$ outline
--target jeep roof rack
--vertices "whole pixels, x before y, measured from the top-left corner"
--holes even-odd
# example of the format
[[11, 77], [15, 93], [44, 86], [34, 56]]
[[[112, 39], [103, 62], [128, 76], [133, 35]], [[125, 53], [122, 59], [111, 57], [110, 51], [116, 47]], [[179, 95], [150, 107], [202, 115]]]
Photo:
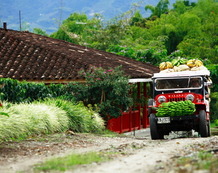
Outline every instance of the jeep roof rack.
[[208, 70], [200, 70], [198, 71], [188, 71], [172, 72], [164, 73], [158, 72], [160, 73], [154, 73], [152, 78], [158, 78], [165, 77], [163, 78], [170, 77], [175, 77], [190, 76], [210, 76], [210, 71]]

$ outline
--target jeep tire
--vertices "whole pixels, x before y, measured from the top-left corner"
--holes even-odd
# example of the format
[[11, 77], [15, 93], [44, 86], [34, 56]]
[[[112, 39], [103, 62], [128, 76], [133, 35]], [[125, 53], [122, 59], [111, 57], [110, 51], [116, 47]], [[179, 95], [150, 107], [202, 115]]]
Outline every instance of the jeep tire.
[[155, 140], [158, 139], [164, 139], [164, 135], [165, 134], [161, 133], [160, 129], [158, 129], [156, 118], [154, 114], [150, 114], [149, 118], [150, 124], [150, 129], [151, 139]]
[[199, 133], [201, 137], [207, 137], [211, 134], [209, 134], [210, 132], [209, 130], [210, 126], [209, 121], [206, 120], [206, 114], [205, 110], [200, 110], [199, 113]]

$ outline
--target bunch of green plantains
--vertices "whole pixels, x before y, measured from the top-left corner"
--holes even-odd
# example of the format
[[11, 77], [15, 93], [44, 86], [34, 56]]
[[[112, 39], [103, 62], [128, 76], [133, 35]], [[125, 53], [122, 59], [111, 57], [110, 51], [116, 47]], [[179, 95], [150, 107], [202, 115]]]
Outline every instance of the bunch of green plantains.
[[160, 117], [167, 116], [178, 116], [189, 115], [193, 114], [196, 110], [195, 108], [195, 104], [190, 101], [191, 100], [185, 100], [187, 101], [182, 101], [174, 102], [176, 101], [170, 102], [165, 102], [160, 105], [157, 110], [156, 116]]

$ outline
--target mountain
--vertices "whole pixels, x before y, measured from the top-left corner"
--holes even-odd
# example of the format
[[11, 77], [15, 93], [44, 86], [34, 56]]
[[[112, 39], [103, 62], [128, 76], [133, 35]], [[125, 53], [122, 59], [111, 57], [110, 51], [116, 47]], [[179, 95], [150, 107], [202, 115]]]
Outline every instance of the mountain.
[[[36, 0], [32, 1], [28, 0], [0, 0], [0, 23], [7, 22], [9, 29], [19, 30], [20, 20], [23, 28], [27, 29], [40, 28], [44, 30], [48, 33], [56, 31], [61, 22], [65, 19], [69, 17], [70, 14], [76, 12], [81, 13], [85, 13], [88, 17], [92, 17], [94, 13], [98, 13], [102, 15], [106, 20], [114, 17], [127, 11], [131, 8], [133, 3], [137, 3], [141, 6], [139, 8], [144, 16], [148, 17], [150, 13], [144, 10], [145, 5], [156, 5], [160, 0], [78, 0]], [[175, 2], [175, 0], [170, 0], [171, 4]]]

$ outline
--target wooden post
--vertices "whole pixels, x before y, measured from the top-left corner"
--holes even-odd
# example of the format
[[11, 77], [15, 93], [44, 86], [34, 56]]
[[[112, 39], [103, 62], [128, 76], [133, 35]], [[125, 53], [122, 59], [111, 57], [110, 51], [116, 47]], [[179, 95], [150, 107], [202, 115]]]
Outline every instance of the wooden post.
[[[148, 116], [147, 105], [147, 101], [143, 107], [143, 123], [142, 121], [143, 128], [147, 128], [149, 125]], [[148, 99], [147, 90], [146, 84], [148, 83], [144, 83], [143, 88], [143, 95], [146, 101]]]
[[[137, 83], [138, 95], [137, 95], [139, 102], [141, 100], [141, 83], [139, 82]], [[138, 104], [138, 108], [140, 119], [140, 125], [141, 123], [141, 103], [140, 102], [136, 104]]]

